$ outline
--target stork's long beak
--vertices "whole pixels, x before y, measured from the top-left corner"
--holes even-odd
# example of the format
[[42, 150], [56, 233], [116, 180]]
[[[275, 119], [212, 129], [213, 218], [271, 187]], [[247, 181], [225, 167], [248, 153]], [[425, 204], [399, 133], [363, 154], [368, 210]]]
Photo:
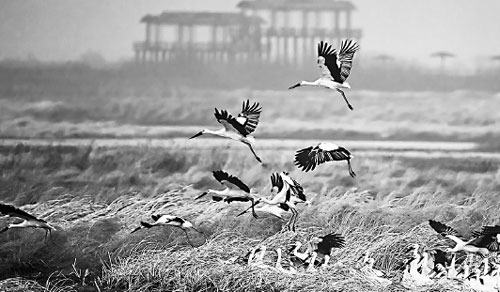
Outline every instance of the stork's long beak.
[[204, 132], [200, 132], [191, 137], [188, 139], [192, 139], [202, 135], [203, 133]]
[[301, 84], [299, 83], [296, 84], [291, 86], [287, 89], [291, 89], [301, 86]]
[[195, 200], [196, 200], [203, 197], [204, 196], [208, 194], [208, 192], [206, 191], [200, 194], [200, 195], [195, 198]]

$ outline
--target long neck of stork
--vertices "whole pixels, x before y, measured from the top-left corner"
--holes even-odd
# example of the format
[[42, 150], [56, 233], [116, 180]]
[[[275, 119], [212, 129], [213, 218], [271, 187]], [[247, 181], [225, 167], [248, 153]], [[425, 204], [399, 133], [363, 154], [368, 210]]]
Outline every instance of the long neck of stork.
[[261, 250], [258, 260], [260, 262], [262, 262], [266, 251], [266, 246], [263, 245], [261, 248]]
[[277, 255], [276, 268], [281, 268], [281, 262], [282, 258], [281, 249], [279, 248], [276, 249]]

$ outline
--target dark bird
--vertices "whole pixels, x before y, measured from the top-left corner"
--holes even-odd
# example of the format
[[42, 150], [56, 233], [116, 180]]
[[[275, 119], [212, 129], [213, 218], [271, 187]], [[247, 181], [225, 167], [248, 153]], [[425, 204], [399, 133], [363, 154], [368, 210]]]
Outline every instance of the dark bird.
[[189, 139], [195, 138], [204, 134], [209, 134], [231, 139], [237, 141], [241, 142], [248, 146], [257, 160], [262, 164], [262, 160], [258, 157], [253, 148], [255, 144], [255, 138], [251, 135], [255, 130], [258, 124], [260, 115], [262, 110], [258, 102], [254, 102], [251, 106], [249, 100], [243, 103], [241, 113], [235, 118], [225, 110], [220, 111], [215, 107], [215, 117], [219, 123], [223, 124], [223, 129], [215, 130], [204, 129], [190, 138]]
[[334, 161], [339, 161], [346, 160], [348, 165], [349, 174], [353, 177], [357, 176], [352, 169], [350, 161], [354, 156], [345, 148], [338, 146], [332, 143], [322, 142], [317, 145], [298, 150], [295, 155], [295, 159], [294, 163], [300, 168], [304, 171], [307, 172], [315, 169], [317, 165], [327, 162]]
[[5, 215], [2, 217], [13, 217], [18, 218], [23, 220], [18, 223], [9, 223], [7, 226], [0, 230], [0, 233], [4, 232], [12, 228], [41, 228], [45, 230], [45, 238], [49, 233], [51, 235], [52, 230], [57, 230], [44, 220], [36, 217], [26, 212], [11, 205], [0, 203], [0, 214]]
[[459, 251], [463, 251], [467, 253], [474, 254], [478, 254], [482, 256], [487, 256], [491, 252], [495, 252], [499, 250], [499, 242], [498, 235], [500, 230], [496, 231], [495, 226], [487, 226], [483, 227], [483, 231], [480, 233], [475, 233], [472, 239], [468, 240], [464, 240], [460, 238], [457, 231], [451, 227], [437, 221], [429, 220], [429, 225], [439, 234], [452, 240], [456, 243], [455, 247], [446, 249], [446, 252], [450, 252], [454, 253]]
[[186, 230], [188, 229], [192, 229], [197, 232], [203, 235], [205, 243], [206, 238], [203, 232], [200, 231], [195, 228], [192, 223], [179, 217], [170, 215], [164, 215], [152, 215], [151, 218], [155, 221], [152, 223], [141, 221], [140, 223], [141, 225], [133, 230], [131, 233], [134, 233], [138, 231], [143, 228], [151, 228], [157, 226], [171, 226], [179, 228], [186, 234], [187, 240], [190, 245], [194, 247], [198, 247], [202, 245], [197, 246], [193, 245]]
[[251, 202], [252, 215], [256, 218], [258, 218], [255, 211], [255, 201], [256, 195], [250, 193], [250, 188], [237, 177], [229, 174], [221, 170], [213, 171], [213, 173], [215, 179], [223, 185], [231, 187], [227, 188], [221, 191], [217, 190], [209, 189], [198, 196], [194, 199], [200, 199], [208, 194], [212, 194], [212, 200], [219, 202], [221, 201], [229, 204], [232, 202]]
[[317, 62], [320, 69], [321, 77], [315, 81], [311, 82], [306, 81], [302, 81], [288, 88], [291, 89], [301, 86], [313, 86], [324, 87], [330, 89], [334, 89], [340, 93], [346, 102], [349, 109], [353, 110], [352, 106], [347, 99], [342, 89], [351, 88], [349, 84], [346, 80], [349, 77], [355, 52], [359, 50], [358, 44], [352, 40], [343, 40], [341, 43], [339, 52], [327, 43], [322, 41], [318, 45], [318, 57]]

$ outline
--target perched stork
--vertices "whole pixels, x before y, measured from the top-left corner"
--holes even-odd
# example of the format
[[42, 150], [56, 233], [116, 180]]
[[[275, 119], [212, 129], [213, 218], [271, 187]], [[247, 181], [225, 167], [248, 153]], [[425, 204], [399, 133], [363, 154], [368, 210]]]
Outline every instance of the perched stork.
[[325, 87], [329, 89], [334, 89], [341, 94], [350, 110], [354, 109], [347, 99], [342, 89], [350, 88], [349, 84], [346, 80], [350, 74], [353, 59], [355, 52], [359, 50], [358, 44], [352, 40], [342, 40], [340, 47], [340, 51], [337, 53], [336, 49], [333, 49], [332, 46], [325, 42], [321, 41], [318, 45], [318, 57], [317, 62], [320, 69], [321, 77], [315, 81], [311, 82], [306, 81], [302, 81], [288, 88], [291, 89], [301, 86], [316, 86]]
[[0, 203], [0, 214], [5, 215], [0, 218], [7, 217], [14, 217], [24, 220], [18, 223], [9, 223], [7, 226], [0, 230], [0, 233], [4, 232], [12, 228], [41, 228], [45, 230], [45, 238], [49, 233], [51, 236], [51, 232], [56, 229], [44, 220], [36, 217], [26, 212], [11, 205]]
[[249, 100], [243, 103], [241, 113], [235, 118], [225, 110], [219, 111], [216, 107], [214, 115], [217, 121], [223, 125], [223, 129], [215, 130], [204, 129], [190, 138], [189, 139], [195, 138], [204, 134], [210, 134], [239, 141], [247, 145], [250, 149], [257, 160], [262, 164], [262, 160], [258, 157], [253, 148], [255, 144], [255, 138], [251, 135], [255, 130], [258, 124], [260, 115], [262, 110], [258, 102], [254, 102], [251, 106]]
[[354, 157], [346, 148], [338, 146], [332, 143], [322, 142], [317, 145], [298, 150], [295, 155], [295, 159], [294, 163], [300, 168], [304, 171], [307, 172], [315, 169], [317, 165], [327, 162], [334, 161], [339, 161], [346, 160], [348, 165], [349, 174], [353, 177], [357, 176], [356, 175], [351, 166], [350, 160]]
[[151, 228], [157, 226], [173, 226], [179, 228], [185, 232], [188, 242], [191, 246], [196, 247], [192, 243], [186, 230], [188, 229], [192, 229], [201, 234], [202, 234], [206, 242], [206, 238], [204, 233], [196, 229], [191, 222], [188, 221], [176, 216], [168, 215], [162, 214], [164, 215], [152, 215], [151, 218], [155, 221], [152, 223], [141, 221], [140, 226], [134, 229], [131, 233], [134, 233], [138, 231], [143, 228]]
[[433, 220], [429, 220], [429, 225], [439, 234], [452, 240], [456, 243], [455, 247], [446, 249], [447, 252], [455, 253], [459, 251], [463, 251], [469, 254], [478, 254], [482, 256], [482, 257], [487, 256], [490, 252], [494, 252], [499, 251], [499, 246], [498, 233], [500, 230], [499, 228], [498, 230], [491, 226], [487, 226], [483, 227], [483, 231], [479, 233], [475, 233], [475, 235], [472, 239], [465, 241], [458, 237], [458, 233], [455, 229], [440, 222]]
[[229, 174], [221, 170], [216, 170], [218, 171], [213, 171], [213, 177], [223, 185], [231, 187], [233, 189], [226, 188], [221, 191], [209, 189], [198, 196], [194, 200], [199, 199], [203, 197], [208, 194], [212, 194], [212, 200], [218, 202], [222, 201], [229, 204], [232, 202], [251, 202], [252, 213], [254, 218], [258, 218], [255, 211], [254, 205], [255, 201], [254, 197], [250, 193], [250, 188], [237, 177]]
[[[271, 176], [271, 185], [272, 183], [271, 193], [275, 196], [270, 200], [266, 198], [260, 197], [252, 204], [251, 208], [257, 204], [261, 203], [278, 206], [285, 211], [290, 210], [293, 214], [286, 225], [290, 231], [294, 231], [298, 215], [296, 207], [297, 203], [309, 203], [306, 199], [303, 188], [300, 184], [289, 176], [290, 173], [282, 172], [280, 173], [273, 173]], [[238, 216], [244, 214], [248, 209], [238, 215]]]

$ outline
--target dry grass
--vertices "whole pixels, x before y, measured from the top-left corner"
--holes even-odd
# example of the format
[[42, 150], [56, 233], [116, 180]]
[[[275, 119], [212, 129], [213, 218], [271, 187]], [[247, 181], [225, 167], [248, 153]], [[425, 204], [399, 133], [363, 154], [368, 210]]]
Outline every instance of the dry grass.
[[[290, 152], [267, 150], [263, 155], [270, 163], [264, 168], [256, 163], [246, 150], [228, 149], [193, 151], [183, 147], [168, 149], [145, 147], [92, 148], [86, 147], [37, 147], [17, 146], [0, 148], [0, 198], [44, 218], [59, 228], [45, 242], [41, 230], [8, 231], [0, 236], [0, 274], [3, 280], [0, 285], [37, 285], [14, 277], [37, 280], [40, 286], [32, 291], [57, 291], [61, 289], [117, 291], [383, 291], [398, 289], [401, 272], [398, 268], [404, 259], [404, 249], [411, 243], [417, 242], [428, 247], [445, 244], [428, 228], [426, 221], [432, 218], [448, 222], [466, 235], [484, 224], [496, 223], [500, 200], [497, 195], [500, 188], [499, 163], [452, 159], [428, 160], [356, 156], [353, 166], [359, 176], [355, 179], [349, 178], [345, 164], [322, 165], [313, 173], [302, 173], [290, 163]], [[258, 192], [265, 195], [269, 189], [269, 173], [286, 169], [304, 185], [308, 196], [314, 200], [312, 206], [301, 208], [298, 233], [280, 232], [283, 222], [271, 216], [263, 216], [256, 220], [250, 216], [234, 217], [245, 205], [236, 204], [229, 206], [203, 201], [194, 202], [193, 198], [206, 188], [219, 187], [211, 177], [210, 171], [221, 168], [238, 175]], [[272, 248], [285, 247], [297, 240], [303, 241], [313, 235], [325, 234], [330, 232], [342, 233], [347, 239], [347, 248], [333, 252], [332, 262], [337, 264], [327, 271], [310, 276], [302, 275], [291, 277], [274, 271], [247, 267], [240, 263], [230, 264], [223, 262], [235, 255], [245, 254], [250, 247], [263, 243], [270, 249], [264, 261], [271, 266], [275, 258]], [[148, 220], [153, 213], [177, 214], [190, 220], [206, 234], [208, 243], [197, 249], [190, 248], [182, 232], [174, 228], [161, 228], [129, 234], [140, 220]], [[367, 279], [351, 262], [368, 248], [376, 259], [376, 267], [386, 271], [395, 284], [386, 289]], [[431, 291], [446, 291], [451, 283], [437, 283]], [[194, 241], [203, 242], [201, 235], [192, 234]]]
[[[220, 126], [213, 118], [213, 107], [223, 108], [237, 114], [243, 99], [259, 100], [264, 108], [256, 137], [282, 137], [336, 139], [368, 139], [496, 141], [500, 127], [496, 109], [500, 107], [500, 96], [494, 93], [467, 91], [443, 92], [403, 92], [351, 91], [347, 93], [356, 110], [350, 112], [339, 95], [322, 89], [281, 91], [236, 90], [232, 91], [188, 90], [178, 91], [167, 97], [133, 96], [113, 96], [80, 98], [56, 98], [40, 101], [0, 99], [0, 136], [5, 137], [30, 137], [57, 138], [80, 137], [162, 137], [189, 136], [201, 126], [216, 128]], [[196, 127], [180, 128], [179, 125]]]

